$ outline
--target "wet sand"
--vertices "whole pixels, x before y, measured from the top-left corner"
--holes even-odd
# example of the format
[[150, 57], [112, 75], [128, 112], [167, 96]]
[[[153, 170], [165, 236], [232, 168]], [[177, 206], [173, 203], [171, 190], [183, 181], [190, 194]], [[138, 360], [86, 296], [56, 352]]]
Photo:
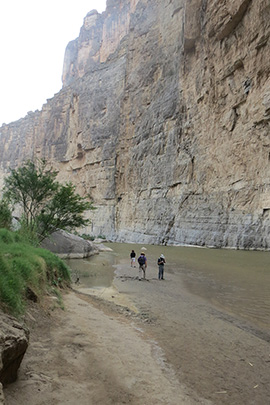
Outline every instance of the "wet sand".
[[36, 309], [28, 315], [32, 325], [32, 336], [30, 346], [21, 368], [18, 381], [5, 390], [7, 405], [76, 404], [84, 405], [99, 404], [170, 404], [174, 405], [183, 404], [266, 404], [270, 402], [270, 353], [267, 335], [261, 336], [235, 318], [219, 310], [209, 302], [188, 292], [174, 272], [165, 273], [165, 281], [157, 281], [157, 269], [153, 266], [147, 268], [147, 281], [138, 281], [136, 269], [130, 268], [129, 260], [123, 259], [117, 266], [113, 288], [96, 289], [77, 287], [78, 293], [70, 292], [64, 296], [65, 311], [53, 310], [50, 303], [42, 317]]
[[157, 280], [157, 269], [150, 268], [147, 273], [148, 281], [140, 282], [133, 279], [135, 275], [133, 269], [129, 269], [122, 263], [118, 268], [115, 283], [119, 291], [129, 297], [145, 318], [145, 331], [156, 339], [165, 353], [167, 360], [173, 367], [179, 380], [200, 397], [210, 400], [215, 404], [263, 404], [270, 403], [270, 332], [258, 329], [234, 316], [220, 310], [209, 301], [188, 292], [176, 273], [165, 273], [165, 281]]

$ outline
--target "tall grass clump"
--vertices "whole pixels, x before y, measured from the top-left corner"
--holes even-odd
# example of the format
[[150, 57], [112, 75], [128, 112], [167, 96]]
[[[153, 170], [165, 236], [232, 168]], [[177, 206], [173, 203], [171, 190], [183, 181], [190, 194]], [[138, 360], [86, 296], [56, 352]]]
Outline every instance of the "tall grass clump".
[[47, 291], [53, 287], [63, 287], [69, 285], [70, 279], [70, 274], [67, 265], [58, 257], [45, 249], [37, 248], [25, 241], [22, 236], [15, 232], [11, 232], [6, 229], [0, 229], [0, 304], [3, 309], [15, 315], [19, 315], [24, 312], [27, 300], [30, 295], [38, 299]]

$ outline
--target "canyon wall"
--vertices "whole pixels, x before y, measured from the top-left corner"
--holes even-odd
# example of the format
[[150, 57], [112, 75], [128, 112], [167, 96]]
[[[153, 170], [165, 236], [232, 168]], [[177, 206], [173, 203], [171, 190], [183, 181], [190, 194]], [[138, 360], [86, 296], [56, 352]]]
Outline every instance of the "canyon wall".
[[22, 120], [0, 127], [0, 179], [7, 175], [9, 167], [16, 167], [26, 158], [45, 157], [50, 165], [57, 170], [59, 181], [71, 180], [82, 195], [89, 195], [98, 209], [91, 213], [92, 225], [82, 231], [118, 241], [264, 249], [270, 248], [270, 3], [260, 0], [107, 0], [107, 10], [102, 14], [92, 11], [86, 16], [78, 38], [67, 45], [63, 69], [63, 89], [45, 104], [41, 111], [30, 113]]

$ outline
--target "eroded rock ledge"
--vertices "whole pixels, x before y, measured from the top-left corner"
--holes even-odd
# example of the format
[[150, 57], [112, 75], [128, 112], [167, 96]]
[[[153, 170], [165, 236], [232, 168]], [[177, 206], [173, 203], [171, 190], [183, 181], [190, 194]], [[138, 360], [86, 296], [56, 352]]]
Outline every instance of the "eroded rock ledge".
[[4, 397], [2, 389], [2, 385], [4, 386], [15, 381], [17, 377], [17, 373], [24, 355], [27, 349], [29, 340], [29, 332], [27, 328], [23, 326], [14, 318], [10, 316], [4, 314], [0, 311], [0, 323], [1, 327], [0, 332], [0, 404], [4, 404]]

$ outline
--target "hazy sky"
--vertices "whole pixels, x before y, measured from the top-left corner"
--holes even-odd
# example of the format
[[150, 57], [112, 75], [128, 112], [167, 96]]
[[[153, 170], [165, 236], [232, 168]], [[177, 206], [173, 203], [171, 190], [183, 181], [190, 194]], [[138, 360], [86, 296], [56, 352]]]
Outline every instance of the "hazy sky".
[[80, 29], [83, 24], [83, 19], [89, 11], [95, 9], [100, 13], [106, 9], [106, 0], [0, 0], [0, 40], [1, 48], [0, 71], [0, 125], [22, 118], [30, 111], [41, 110], [43, 104], [62, 88], [61, 78], [65, 49], [68, 42], [78, 37]]

